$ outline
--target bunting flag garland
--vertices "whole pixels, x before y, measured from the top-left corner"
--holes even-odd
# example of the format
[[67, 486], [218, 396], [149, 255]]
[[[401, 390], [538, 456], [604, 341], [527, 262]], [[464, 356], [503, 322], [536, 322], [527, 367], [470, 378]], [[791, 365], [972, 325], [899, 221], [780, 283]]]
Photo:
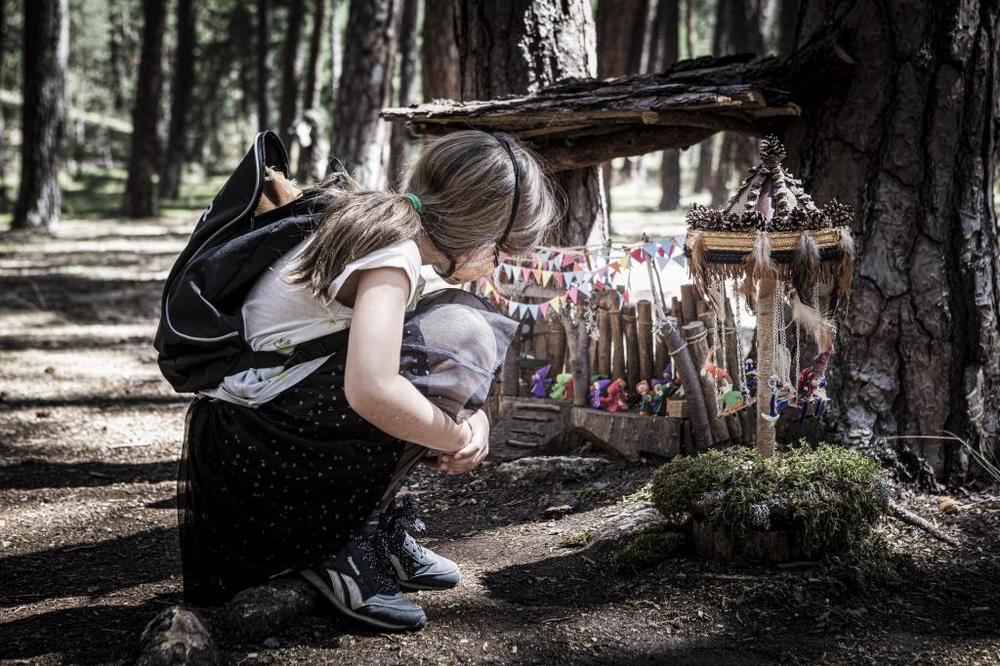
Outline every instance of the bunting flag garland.
[[[531, 319], [547, 318], [551, 314], [560, 315], [568, 304], [575, 304], [597, 292], [607, 291], [615, 294], [620, 306], [630, 305], [631, 299], [628, 286], [630, 272], [635, 265], [651, 261], [660, 272], [673, 262], [684, 268], [687, 264], [683, 250], [685, 237], [677, 236], [656, 240], [645, 240], [641, 244], [628, 246], [605, 245], [585, 250], [562, 248], [546, 248], [526, 256], [505, 259], [499, 268], [507, 280], [557, 289], [564, 293], [544, 301], [531, 303], [515, 301], [501, 294], [486, 277], [479, 279], [477, 286], [480, 294], [492, 300], [512, 318]], [[625, 287], [615, 287], [614, 282], [620, 278], [625, 280]]]

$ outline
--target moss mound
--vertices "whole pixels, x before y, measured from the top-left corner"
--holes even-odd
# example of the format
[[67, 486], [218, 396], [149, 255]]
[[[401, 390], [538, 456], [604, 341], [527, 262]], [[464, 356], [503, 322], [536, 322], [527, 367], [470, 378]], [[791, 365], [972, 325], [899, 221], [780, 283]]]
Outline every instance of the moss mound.
[[739, 448], [710, 451], [695, 458], [677, 457], [655, 471], [652, 486], [652, 502], [665, 517], [688, 511], [712, 526], [738, 535], [753, 531], [793, 529], [802, 531], [802, 552], [807, 555], [844, 550], [869, 533], [876, 520], [888, 511], [888, 482], [874, 459], [835, 446], [821, 443], [816, 449], [804, 444], [765, 460], [752, 450]]

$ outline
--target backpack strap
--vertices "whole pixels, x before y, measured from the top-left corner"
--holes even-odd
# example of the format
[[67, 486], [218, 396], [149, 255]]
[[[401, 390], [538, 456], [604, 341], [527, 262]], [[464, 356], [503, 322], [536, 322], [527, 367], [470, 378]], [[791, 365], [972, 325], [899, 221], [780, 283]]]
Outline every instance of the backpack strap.
[[297, 345], [291, 356], [283, 356], [283, 361], [277, 364], [283, 363], [287, 368], [328, 355], [346, 348], [351, 328], [347, 328]]

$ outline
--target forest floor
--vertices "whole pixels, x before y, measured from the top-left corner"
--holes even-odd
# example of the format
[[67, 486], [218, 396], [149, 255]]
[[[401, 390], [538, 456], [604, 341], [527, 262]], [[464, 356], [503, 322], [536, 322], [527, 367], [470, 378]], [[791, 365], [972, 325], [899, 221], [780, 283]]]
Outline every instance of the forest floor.
[[[420, 633], [388, 635], [370, 632], [324, 610], [305, 616], [290, 629], [246, 643], [221, 645], [226, 664], [414, 664], [418, 663], [577, 664], [671, 663], [675, 664], [860, 663], [1000, 664], [1000, 499], [995, 494], [956, 492], [957, 514], [939, 512], [939, 497], [896, 487], [896, 501], [936, 523], [961, 544], [953, 548], [889, 519], [878, 526], [891, 548], [887, 561], [896, 579], [870, 578], [858, 563], [802, 563], [789, 567], [702, 561], [683, 553], [647, 570], [614, 573], [609, 562], [616, 545], [607, 541], [571, 549], [566, 542], [612, 520], [624, 508], [623, 498], [642, 487], [661, 460], [626, 462], [607, 454], [611, 464], [598, 476], [574, 483], [515, 486], [502, 479], [494, 462], [457, 478], [419, 470], [409, 482], [429, 526], [423, 542], [460, 563], [465, 580], [455, 591], [416, 594], [430, 621]], [[0, 664], [129, 663], [145, 624], [161, 610], [180, 601], [181, 582], [176, 533], [175, 477], [187, 398], [172, 393], [159, 374], [151, 345], [163, 279], [184, 241], [194, 215], [145, 221], [97, 220], [65, 223], [55, 237], [29, 238], [0, 234], [0, 585]], [[570, 497], [575, 508], [546, 511]]]

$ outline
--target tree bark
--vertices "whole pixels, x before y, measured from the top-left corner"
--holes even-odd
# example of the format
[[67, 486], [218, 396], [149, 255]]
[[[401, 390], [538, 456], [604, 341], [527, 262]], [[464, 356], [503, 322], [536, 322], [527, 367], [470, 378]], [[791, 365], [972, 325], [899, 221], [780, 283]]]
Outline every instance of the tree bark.
[[778, 36], [778, 52], [780, 56], [785, 57], [789, 56], [794, 51], [796, 40], [796, 28], [798, 20], [798, 15], [800, 0], [780, 0]]
[[124, 30], [122, 14], [122, 9], [119, 2], [109, 2], [108, 6], [110, 30], [108, 37], [109, 56], [108, 61], [111, 75], [110, 81], [112, 96], [112, 107], [115, 112], [124, 113], [127, 107], [126, 96], [124, 92], [125, 71], [124, 37]]
[[186, 149], [189, 115], [195, 82], [195, 59], [198, 0], [178, 0], [177, 9], [177, 43], [172, 90], [169, 136], [164, 160], [160, 176], [159, 196], [164, 199], [177, 199], [182, 171], [187, 153]]
[[270, 47], [271, 15], [272, 0], [257, 0], [257, 88], [256, 92], [257, 104], [257, 122], [259, 130], [269, 129], [271, 121], [270, 112], [269, 86], [271, 77]]
[[14, 210], [12, 228], [37, 231], [51, 230], [58, 226], [62, 196], [58, 182], [59, 146], [63, 133], [66, 113], [65, 80], [68, 57], [68, 33], [69, 29], [68, 0], [39, 0], [24, 5], [23, 80], [21, 175], [18, 197]]
[[136, 218], [154, 216], [156, 211], [154, 175], [156, 171], [158, 150], [157, 131], [159, 112], [162, 75], [163, 41], [166, 19], [166, 2], [162, 0], [143, 0], [144, 24], [142, 42], [142, 51], [136, 88], [136, 96], [133, 108], [133, 134], [127, 181], [122, 206], [122, 214], [127, 217]]
[[[398, 54], [399, 52], [399, 84], [395, 104], [401, 107], [409, 106], [414, 100], [413, 84], [417, 74], [417, 29], [419, 6], [418, 0], [403, 0], [402, 15], [400, 24]], [[410, 155], [411, 134], [405, 123], [394, 123], [391, 130], [388, 181], [391, 187], [401, 187]]]
[[[1000, 430], [1000, 251], [992, 192], [1000, 110], [1000, 1], [982, 0], [961, 3], [920, 2], [904, 13], [876, 3], [802, 0], [800, 40], [829, 29], [841, 30], [840, 47], [858, 63], [851, 80], [823, 88], [805, 105], [803, 118], [789, 126], [788, 147], [816, 200], [836, 197], [857, 207], [854, 228], [858, 253], [852, 302], [840, 333], [838, 354], [830, 379], [835, 419], [848, 442], [867, 441], [880, 435], [956, 433], [972, 446], [997, 449]], [[962, 447], [921, 440], [917, 448], [947, 481], [960, 481], [966, 466]]]
[[[679, 54], [680, 0], [659, 0], [657, 7], [654, 38], [651, 43], [657, 45], [656, 49], [651, 48], [651, 70], [662, 71], [677, 62]], [[662, 151], [660, 175], [661, 197], [658, 209], [665, 211], [676, 210], [680, 205], [680, 151], [675, 149]]]
[[[509, 95], [531, 93], [567, 77], [592, 77], [595, 73], [595, 35], [589, 2], [584, 0], [556, 1], [507, 0], [486, 4], [460, 0], [456, 8], [455, 33], [460, 59], [461, 96], [463, 100], [487, 100]], [[597, 168], [589, 167], [558, 173], [557, 181], [567, 195], [568, 203], [567, 212], [552, 242], [567, 245], [580, 245], [602, 241], [606, 231], [603, 225], [595, 225], [600, 209], [600, 191]]]
[[461, 96], [459, 72], [458, 50], [455, 37], [455, 0], [425, 0], [422, 35], [421, 60], [421, 74], [423, 101], [430, 101], [440, 99], [459, 100]]
[[383, 148], [389, 130], [377, 114], [387, 101], [391, 75], [392, 53], [394, 46], [393, 14], [398, 4], [397, 0], [351, 0], [346, 33], [351, 39], [345, 39], [344, 69], [340, 80], [334, 116], [334, 153], [355, 175], [362, 184], [368, 187], [378, 187], [383, 177], [385, 158]]
[[329, 0], [314, 0], [312, 15], [312, 27], [307, 65], [305, 72], [305, 83], [302, 106], [302, 120], [295, 123], [296, 128], [295, 135], [299, 144], [298, 165], [296, 171], [298, 180], [304, 183], [319, 181], [325, 176], [328, 145], [321, 146], [321, 132], [319, 120], [319, 83], [322, 72], [322, 39], [325, 30], [329, 28], [326, 17], [326, 10]]
[[290, 0], [288, 7], [282, 61], [281, 94], [278, 133], [287, 149], [291, 152], [295, 139], [294, 128], [299, 90], [298, 84], [299, 74], [299, 45], [301, 38], [304, 9], [304, 0]]

